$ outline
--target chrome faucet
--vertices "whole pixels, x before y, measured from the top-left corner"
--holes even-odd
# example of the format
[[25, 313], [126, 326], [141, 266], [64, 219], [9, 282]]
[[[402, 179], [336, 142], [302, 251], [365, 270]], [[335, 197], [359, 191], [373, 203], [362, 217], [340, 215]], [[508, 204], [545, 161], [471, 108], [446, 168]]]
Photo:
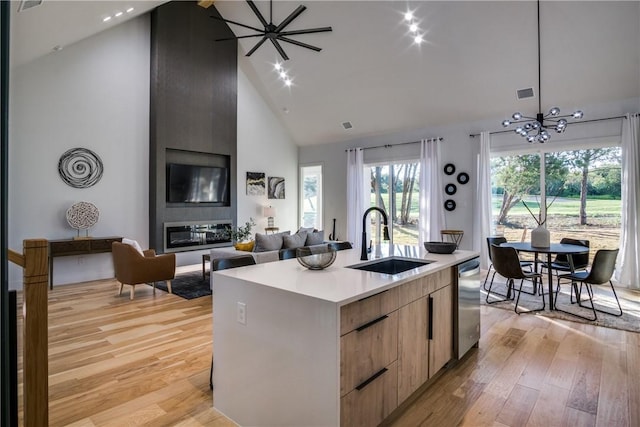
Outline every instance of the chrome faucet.
[[366, 220], [368, 213], [374, 210], [378, 211], [382, 215], [384, 224], [383, 231], [383, 239], [386, 241], [390, 240], [388, 229], [388, 220], [386, 212], [382, 209], [374, 206], [369, 208], [363, 213], [362, 236], [361, 260], [368, 260], [367, 251], [367, 247]]

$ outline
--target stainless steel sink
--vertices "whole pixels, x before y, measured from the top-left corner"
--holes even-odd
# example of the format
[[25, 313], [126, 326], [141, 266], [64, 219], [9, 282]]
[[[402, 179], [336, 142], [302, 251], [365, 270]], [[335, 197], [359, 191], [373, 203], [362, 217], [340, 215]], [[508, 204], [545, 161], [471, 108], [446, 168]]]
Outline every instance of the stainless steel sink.
[[429, 264], [435, 261], [412, 259], [397, 257], [388, 257], [372, 262], [365, 262], [365, 263], [348, 266], [346, 267], [349, 268], [393, 275]]

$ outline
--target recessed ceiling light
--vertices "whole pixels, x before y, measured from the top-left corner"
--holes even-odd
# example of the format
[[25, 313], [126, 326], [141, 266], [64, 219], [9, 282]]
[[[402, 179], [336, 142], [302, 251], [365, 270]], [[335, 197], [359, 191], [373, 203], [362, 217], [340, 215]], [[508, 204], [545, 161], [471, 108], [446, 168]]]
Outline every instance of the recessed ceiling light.
[[423, 42], [423, 38], [422, 35], [416, 35], [414, 39], [414, 43], [419, 44], [421, 44]]
[[413, 15], [411, 11], [409, 11], [404, 14], [404, 19], [407, 21], [411, 21], [413, 19]]
[[413, 23], [414, 24], [411, 24], [409, 28], [411, 32], [413, 32], [414, 33], [418, 31], [418, 27], [417, 24]]
[[119, 17], [124, 14], [123, 13], [123, 12], [119, 11], [115, 13], [115, 17]]
[[276, 63], [274, 66], [275, 70], [280, 71], [282, 67], [280, 63]]
[[129, 13], [133, 12], [135, 10], [133, 9], [135, 8], [131, 7], [127, 9], [126, 12]]
[[290, 86], [292, 85], [292, 81], [289, 79], [285, 79], [284, 82], [286, 86]]

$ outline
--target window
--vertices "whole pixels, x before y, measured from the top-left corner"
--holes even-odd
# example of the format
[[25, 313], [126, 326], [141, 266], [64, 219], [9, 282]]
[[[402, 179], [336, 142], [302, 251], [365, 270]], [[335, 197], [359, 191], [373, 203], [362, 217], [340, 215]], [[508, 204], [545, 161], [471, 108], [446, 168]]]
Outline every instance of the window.
[[300, 169], [300, 205], [299, 209], [300, 215], [300, 227], [312, 227], [319, 230], [323, 229], [322, 216], [322, 165], [314, 165], [312, 166], [302, 166]]
[[[382, 208], [388, 215], [390, 243], [399, 244], [418, 245], [419, 191], [419, 183], [420, 163], [416, 162], [408, 162], [367, 165], [365, 173], [369, 172], [371, 179], [370, 191], [371, 195], [370, 206], [376, 206]], [[375, 212], [371, 212], [369, 218], [370, 226], [367, 232], [374, 244], [379, 244], [383, 239], [382, 228], [383, 224], [381, 216]]]
[[539, 221], [544, 221], [553, 242], [565, 237], [590, 240], [591, 258], [598, 249], [619, 247], [621, 223], [621, 147], [600, 146], [562, 151], [543, 151], [539, 153], [492, 157], [492, 168], [493, 216], [497, 234], [503, 234], [509, 240], [530, 240], [530, 230], [536, 227]]

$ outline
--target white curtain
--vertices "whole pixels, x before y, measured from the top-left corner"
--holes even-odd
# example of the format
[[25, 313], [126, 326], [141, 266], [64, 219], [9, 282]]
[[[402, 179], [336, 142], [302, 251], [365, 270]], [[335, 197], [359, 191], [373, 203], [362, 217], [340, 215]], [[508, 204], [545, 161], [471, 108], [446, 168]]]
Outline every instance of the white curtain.
[[419, 223], [419, 246], [423, 248], [423, 242], [430, 241], [441, 241], [440, 230], [445, 228], [445, 222], [443, 202], [440, 174], [440, 146], [439, 137], [434, 139], [421, 140], [420, 173], [420, 200]]
[[481, 258], [481, 268], [487, 269], [489, 265], [488, 254], [488, 248], [486, 242], [486, 238], [490, 236], [492, 227], [491, 184], [490, 143], [490, 133], [485, 131], [480, 134], [480, 146], [477, 161], [477, 172], [478, 170], [476, 197], [475, 204], [477, 207], [474, 219], [473, 249], [480, 252]]
[[354, 248], [361, 249], [362, 217], [365, 210], [368, 205], [366, 205], [363, 154], [363, 148], [347, 149], [347, 240], [352, 243]]
[[626, 120], [623, 121], [622, 136], [622, 206], [620, 251], [617, 262], [616, 279], [620, 284], [628, 286], [633, 289], [640, 289], [640, 231], [638, 215], [640, 214], [640, 200], [638, 196], [640, 179], [640, 114], [627, 114]]

